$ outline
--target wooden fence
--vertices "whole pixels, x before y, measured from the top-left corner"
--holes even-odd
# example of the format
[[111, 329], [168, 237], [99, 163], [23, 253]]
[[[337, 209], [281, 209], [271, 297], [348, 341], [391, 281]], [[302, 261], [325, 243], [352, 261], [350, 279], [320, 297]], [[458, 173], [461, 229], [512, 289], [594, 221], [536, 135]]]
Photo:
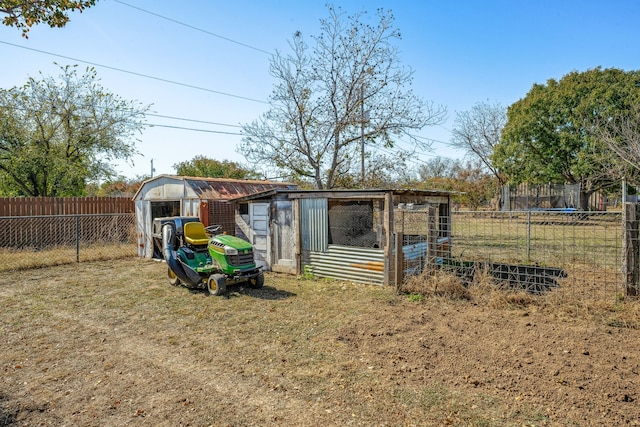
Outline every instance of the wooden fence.
[[33, 216], [56, 215], [88, 215], [114, 213], [135, 213], [135, 203], [130, 197], [66, 197], [62, 198], [46, 197], [17, 197], [15, 198], [0, 198], [0, 217]]

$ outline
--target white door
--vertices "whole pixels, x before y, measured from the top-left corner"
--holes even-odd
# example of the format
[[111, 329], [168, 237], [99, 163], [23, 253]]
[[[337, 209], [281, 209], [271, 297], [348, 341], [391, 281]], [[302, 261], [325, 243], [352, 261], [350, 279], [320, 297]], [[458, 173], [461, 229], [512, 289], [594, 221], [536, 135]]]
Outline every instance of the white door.
[[268, 237], [269, 203], [249, 203], [249, 223], [252, 233], [251, 242], [254, 247], [254, 256], [257, 265], [268, 268]]

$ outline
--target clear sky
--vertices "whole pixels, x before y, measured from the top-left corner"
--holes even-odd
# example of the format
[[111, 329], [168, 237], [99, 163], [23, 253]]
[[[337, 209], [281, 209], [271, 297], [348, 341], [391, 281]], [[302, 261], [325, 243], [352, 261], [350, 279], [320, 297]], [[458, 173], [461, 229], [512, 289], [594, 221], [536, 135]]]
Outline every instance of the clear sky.
[[[104, 89], [125, 99], [151, 104], [150, 126], [141, 135], [133, 165], [117, 163], [117, 170], [129, 178], [150, 174], [152, 159], [156, 174], [175, 174], [173, 165], [198, 155], [244, 163], [244, 158], [235, 150], [241, 139], [239, 125], [253, 121], [269, 108], [266, 102], [274, 83], [268, 72], [271, 52], [289, 52], [288, 41], [297, 30], [308, 40], [319, 31], [319, 19], [327, 17], [326, 0], [233, 1], [225, 0], [99, 0], [95, 6], [81, 13], [70, 13], [71, 21], [61, 30], [42, 25], [32, 28], [27, 41], [16, 28], [0, 26], [0, 85], [4, 89], [25, 84], [28, 77], [57, 76], [61, 73], [54, 63], [95, 67]], [[425, 128], [419, 135], [434, 140], [433, 149], [414, 158], [411, 167], [436, 156], [460, 158], [464, 155], [448, 146], [455, 115], [482, 101], [508, 106], [526, 95], [533, 83], [544, 83], [551, 78], [558, 79], [572, 71], [584, 71], [598, 66], [634, 70], [640, 69], [640, 0], [482, 0], [355, 0], [333, 2], [347, 12], [367, 11], [373, 19], [377, 8], [391, 9], [403, 38], [397, 42], [403, 64], [414, 69], [414, 91], [426, 100], [446, 106], [449, 120], [441, 126]]]

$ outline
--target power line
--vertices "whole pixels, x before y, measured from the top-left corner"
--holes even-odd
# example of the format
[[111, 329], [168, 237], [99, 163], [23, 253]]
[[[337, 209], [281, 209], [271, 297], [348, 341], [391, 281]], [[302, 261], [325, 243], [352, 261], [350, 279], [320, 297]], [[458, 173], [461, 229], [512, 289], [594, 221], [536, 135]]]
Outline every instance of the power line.
[[238, 45], [247, 48], [269, 55], [272, 55], [272, 53], [256, 47], [240, 42], [200, 28], [185, 23], [159, 14], [124, 2], [119, 0], [113, 0], [113, 1], [140, 11], [154, 16], [174, 23], [203, 33]]
[[11, 46], [44, 54], [69, 60], [79, 62], [120, 72], [163, 82], [190, 88], [203, 91], [250, 101], [265, 104], [269, 104], [268, 102], [256, 99], [228, 93], [189, 84], [179, 82], [163, 78], [126, 70], [119, 68], [75, 58], [54, 53], [38, 49], [22, 46], [4, 41], [0, 41], [0, 43]]
[[[242, 128], [242, 125], [236, 125], [214, 122], [170, 116], [150, 113], [144, 113], [145, 116], [148, 116], [183, 121], [205, 124], [238, 128]], [[243, 136], [243, 134], [235, 132], [228, 132], [211, 130], [183, 127], [171, 125], [155, 124], [146, 123], [142, 126], [149, 127], [160, 127], [178, 129], [200, 132], [222, 134]], [[18, 110], [25, 111], [30, 111], [26, 108], [17, 108]], [[0, 108], [7, 108], [7, 105], [0, 105]]]
[[411, 134], [408, 136], [410, 136], [417, 139], [425, 140], [432, 143], [437, 143], [452, 147], [455, 147], [455, 145], [449, 142], [447, 142], [431, 138], [425, 137], [419, 135], [415, 135]]
[[193, 131], [198, 132], [209, 133], [229, 135], [241, 136], [244, 134], [233, 132], [229, 132], [210, 130], [184, 127], [168, 125], [156, 124], [146, 124], [146, 126], [151, 127], [157, 127], [175, 129]]
[[213, 125], [229, 127], [242, 128], [242, 125], [237, 125], [221, 123], [194, 119], [190, 119], [164, 115], [149, 113], [145, 113], [145, 115], [153, 117], [163, 118], [175, 120], [206, 124]]

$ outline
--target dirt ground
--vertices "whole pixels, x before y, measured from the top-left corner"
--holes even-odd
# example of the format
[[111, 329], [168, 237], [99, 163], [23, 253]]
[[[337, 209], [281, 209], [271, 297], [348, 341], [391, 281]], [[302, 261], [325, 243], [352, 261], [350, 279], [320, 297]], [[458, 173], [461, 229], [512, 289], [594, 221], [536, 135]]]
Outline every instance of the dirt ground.
[[151, 425], [155, 426], [332, 425], [627, 426], [640, 424], [640, 331], [634, 325], [638, 302], [613, 303], [601, 311], [552, 309], [537, 300], [524, 298], [520, 304], [496, 304], [484, 299], [397, 295], [394, 289], [333, 281], [309, 280], [268, 273], [265, 287], [257, 290], [232, 285], [226, 297], [208, 297], [204, 292], [169, 286], [165, 278], [166, 265], [141, 259], [77, 264], [22, 272], [0, 277], [0, 426], [58, 426]]

